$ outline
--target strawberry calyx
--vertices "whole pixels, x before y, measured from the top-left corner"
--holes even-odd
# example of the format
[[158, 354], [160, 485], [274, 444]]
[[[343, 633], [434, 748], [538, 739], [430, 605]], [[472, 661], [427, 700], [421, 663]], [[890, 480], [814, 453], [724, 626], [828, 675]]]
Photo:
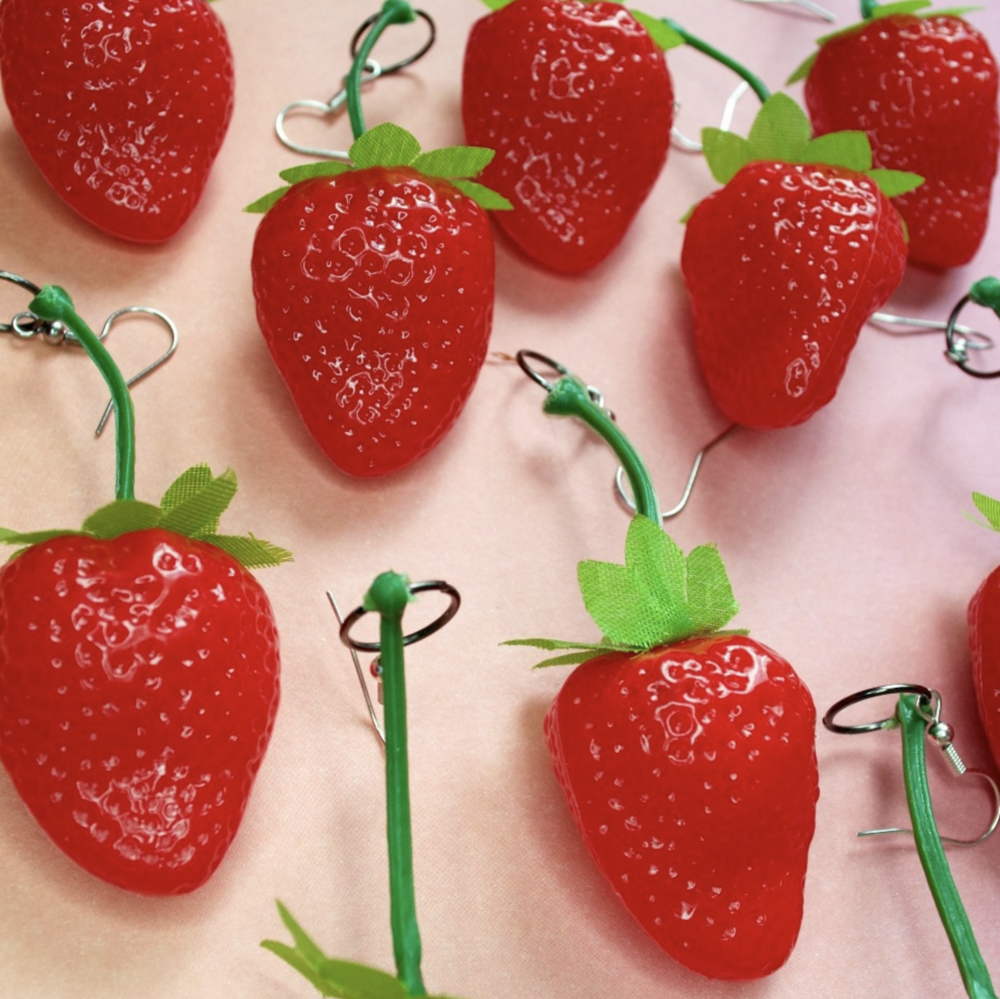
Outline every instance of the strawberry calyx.
[[0, 527], [0, 544], [21, 546], [14, 556], [21, 554], [26, 548], [62, 536], [86, 536], [98, 539], [110, 540], [131, 532], [158, 528], [212, 545], [226, 552], [248, 569], [269, 567], [293, 560], [290, 552], [251, 534], [240, 536], [218, 534], [220, 518], [237, 492], [236, 474], [230, 469], [214, 477], [208, 465], [199, 464], [186, 470], [168, 488], [158, 506], [134, 499], [117, 499], [90, 514], [78, 530], [57, 529], [23, 532]]
[[494, 158], [494, 151], [483, 147], [457, 146], [423, 152], [416, 138], [400, 126], [387, 121], [367, 131], [354, 141], [348, 152], [351, 162], [322, 161], [289, 168], [280, 172], [279, 177], [288, 182], [245, 207], [246, 212], [264, 214], [297, 183], [317, 177], [334, 177], [345, 173], [373, 168], [406, 167], [428, 178], [447, 181], [486, 210], [510, 210], [513, 205], [500, 194], [473, 180]]
[[529, 646], [546, 650], [576, 650], [538, 662], [534, 668], [580, 663], [612, 651], [638, 654], [657, 647], [673, 645], [685, 640], [720, 635], [746, 635], [747, 630], [721, 630], [739, 612], [724, 565], [714, 544], [696, 546], [687, 557], [663, 529], [641, 514], [634, 516], [626, 537], [624, 565], [590, 560], [578, 563], [578, 580], [586, 609], [605, 636], [600, 643], [571, 642], [540, 638], [510, 640], [501, 644]]
[[994, 498], [979, 492], [973, 491], [972, 496], [973, 502], [980, 514], [985, 518], [985, 522], [971, 517], [974, 523], [994, 531], [1000, 532], [1000, 500]]
[[[831, 40], [857, 32], [868, 25], [871, 21], [896, 16], [913, 16], [921, 18], [949, 16], [961, 18], [964, 14], [985, 9], [981, 6], [964, 6], [935, 9], [931, 0], [906, 0], [885, 4], [874, 3], [869, 0], [862, 0], [862, 20], [846, 27], [817, 38], [816, 43], [820, 48]], [[785, 85], [807, 78], [817, 57], [815, 51], [790, 75]]]
[[778, 92], [766, 100], [757, 115], [746, 138], [717, 128], [705, 128], [702, 132], [704, 155], [714, 178], [724, 186], [747, 164], [757, 161], [774, 161], [792, 164], [812, 164], [839, 167], [863, 174], [875, 182], [888, 198], [908, 192], [923, 184], [923, 178], [914, 173], [874, 168], [871, 144], [866, 132], [858, 130], [847, 130], [813, 138], [810, 122], [804, 110], [788, 95]]
[[[625, 7], [626, 11], [632, 16], [634, 20], [645, 28], [653, 41], [661, 50], [666, 51], [684, 44], [687, 39], [677, 29], [677, 25], [665, 19], [661, 19], [630, 7]], [[481, 0], [486, 7], [495, 12], [513, 4], [517, 0]], [[607, 2], [621, 3], [621, 0], [607, 0]], [[597, 0], [582, 0], [587, 3]]]

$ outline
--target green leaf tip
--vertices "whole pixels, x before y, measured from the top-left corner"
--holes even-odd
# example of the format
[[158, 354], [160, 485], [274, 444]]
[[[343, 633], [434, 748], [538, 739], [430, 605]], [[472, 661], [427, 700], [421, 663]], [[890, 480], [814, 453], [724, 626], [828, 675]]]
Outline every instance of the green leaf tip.
[[626, 8], [631, 16], [642, 26], [646, 29], [655, 45], [663, 51], [667, 51], [685, 44], [685, 38], [669, 24], [665, 21], [654, 16], [633, 8]]
[[704, 128], [702, 137], [705, 159], [714, 178], [723, 185], [729, 183], [744, 166], [755, 161], [773, 161], [794, 164], [815, 164], [842, 168], [863, 174], [875, 182], [887, 197], [905, 193], [918, 187], [924, 181], [919, 175], [898, 171], [874, 169], [870, 142], [865, 132], [854, 130], [831, 133], [813, 138], [810, 122], [801, 106], [785, 93], [775, 93], [763, 103], [746, 138], [715, 128]]
[[423, 152], [417, 139], [405, 129], [391, 122], [385, 122], [366, 131], [353, 143], [348, 152], [350, 162], [326, 160], [285, 169], [278, 174], [287, 184], [270, 192], [243, 208], [248, 213], [265, 214], [295, 184], [318, 177], [334, 178], [346, 173], [375, 168], [391, 169], [397, 167], [408, 168], [428, 178], [447, 181], [485, 210], [510, 210], [514, 206], [499, 193], [472, 180], [494, 159], [494, 151], [485, 147], [457, 146]]
[[644, 652], [656, 647], [672, 645], [688, 639], [717, 635], [739, 610], [723, 563], [714, 545], [699, 545], [687, 557], [659, 525], [639, 514], [631, 520], [626, 540], [624, 564], [584, 561], [578, 564], [578, 579], [585, 606], [604, 636], [602, 643], [579, 643], [548, 639], [518, 639], [503, 644], [532, 646], [552, 651], [565, 649], [571, 652], [537, 663], [537, 667], [578, 663], [612, 651]]
[[218, 535], [220, 518], [237, 492], [236, 474], [230, 469], [214, 477], [208, 465], [201, 464], [188, 469], [171, 484], [158, 506], [132, 499], [115, 500], [86, 517], [80, 530], [56, 530], [22, 533], [0, 528], [0, 544], [33, 545], [61, 536], [75, 535], [110, 540], [131, 532], [159, 528], [212, 545], [226, 552], [248, 569], [274, 566], [293, 560], [291, 552], [250, 535], [244, 536]]
[[986, 523], [976, 521], [980, 526], [987, 527], [995, 531], [1000, 531], [1000, 501], [984, 494], [977, 492], [972, 492], [973, 504], [986, 520]]

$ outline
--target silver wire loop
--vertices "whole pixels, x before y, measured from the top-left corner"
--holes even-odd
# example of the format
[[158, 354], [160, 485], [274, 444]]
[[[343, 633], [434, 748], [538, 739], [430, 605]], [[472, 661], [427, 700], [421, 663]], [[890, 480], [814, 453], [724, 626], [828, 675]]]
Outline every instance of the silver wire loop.
[[853, 705], [866, 700], [887, 695], [901, 695], [909, 693], [918, 695], [921, 705], [925, 700], [929, 706], [934, 700], [939, 698], [936, 692], [922, 685], [901, 683], [893, 683], [870, 688], [850, 695], [838, 701], [827, 711], [822, 720], [823, 725], [830, 731], [841, 734], [858, 734], [896, 727], [898, 722], [894, 714], [879, 721], [850, 725], [839, 724], [834, 720], [838, 714]]
[[[308, 156], [312, 156], [351, 163], [348, 151], [335, 150], [301, 145], [290, 138], [285, 128], [285, 121], [289, 114], [302, 111], [317, 112], [324, 116], [338, 114], [347, 102], [347, 89], [343, 86], [328, 102], [306, 99], [292, 101], [281, 109], [275, 119], [275, 131], [282, 144], [292, 151]], [[387, 72], [375, 60], [368, 60], [362, 74], [362, 85], [372, 82]]]
[[[730, 131], [736, 108], [739, 102], [749, 89], [749, 83], [743, 80], [728, 97], [719, 127], [723, 131]], [[700, 153], [704, 150], [701, 142], [687, 137], [675, 125], [671, 130], [671, 140], [676, 147], [685, 152]], [[681, 104], [675, 100], [675, 111], [680, 108]]]
[[[437, 618], [422, 628], [403, 637], [403, 646], [411, 645], [424, 639], [439, 630], [452, 619], [460, 607], [461, 599], [459, 592], [452, 586], [446, 582], [438, 580], [410, 584], [409, 593], [414, 594], [436, 589], [450, 597], [449, 607]], [[350, 636], [350, 629], [368, 612], [363, 606], [355, 609], [343, 621], [340, 628], [340, 639], [345, 645], [357, 651], [381, 652], [380, 642], [367, 642], [354, 639]]]
[[967, 294], [959, 301], [950, 314], [945, 328], [946, 344], [945, 356], [965, 373], [971, 376], [982, 379], [990, 379], [1000, 377], [1000, 369], [989, 371], [982, 371], [969, 366], [968, 357], [969, 342], [958, 333], [959, 329], [957, 322], [960, 313], [971, 300], [971, 296]]
[[[436, 39], [436, 25], [432, 18], [423, 10], [415, 9], [414, 14], [425, 22], [429, 29], [429, 36], [423, 45], [413, 54], [385, 67], [381, 71], [382, 75], [388, 75], [393, 74], [413, 64], [425, 55], [433, 45]], [[350, 52], [352, 59], [357, 57], [359, 47], [365, 34], [378, 20], [381, 16], [381, 10], [368, 18], [360, 25], [352, 38], [350, 46]]]
[[[899, 316], [891, 313], [875, 312], [869, 318], [869, 323], [882, 328], [884, 332], [897, 336], [917, 335], [932, 332], [947, 332], [948, 321]], [[992, 349], [996, 344], [991, 337], [971, 327], [955, 323], [951, 330], [958, 349], [963, 351]], [[896, 327], [904, 327], [901, 331]]]
[[[355, 649], [352, 645], [347, 645], [349, 650], [362, 691], [370, 720], [375, 732], [384, 747], [386, 741], [384, 729], [379, 720], [374, 706], [359, 658]], [[335, 598], [332, 592], [328, 590], [326, 594], [341, 629], [345, 622]], [[371, 665], [373, 672], [379, 660], [375, 659]]]
[[811, 0], [742, 0], [742, 2], [756, 4], [788, 5], [797, 7], [807, 12], [828, 22], [832, 23], [836, 21], [836, 15], [830, 11]]
[[[519, 350], [513, 358], [529, 378], [548, 392], [554, 391], [555, 385], [530, 365], [529, 360], [537, 361], [556, 372], [562, 377], [573, 377], [571, 372], [567, 367], [547, 356], [532, 350]], [[615, 420], [615, 414], [606, 405], [603, 393], [594, 386], [587, 385], [586, 390], [590, 399], [595, 405], [606, 413], [610, 419]], [[509, 355], [501, 355], [505, 359], [509, 359]]]
[[[0, 333], [10, 333], [25, 339], [37, 335], [43, 336], [50, 342], [60, 343], [67, 333], [62, 324], [49, 322], [41, 319], [26, 309], [14, 315], [9, 323], [0, 322]], [[39, 286], [27, 279], [6, 270], [0, 270], [0, 279], [16, 285], [27, 290], [34, 296], [42, 290]]]

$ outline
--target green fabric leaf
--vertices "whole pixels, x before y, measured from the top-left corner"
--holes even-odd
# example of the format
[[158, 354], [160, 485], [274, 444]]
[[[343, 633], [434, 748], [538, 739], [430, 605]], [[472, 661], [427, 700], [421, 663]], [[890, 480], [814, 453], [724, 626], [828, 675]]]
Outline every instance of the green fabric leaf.
[[321, 995], [326, 996], [332, 995], [326, 989], [324, 981], [315, 968], [295, 949], [283, 943], [273, 940], [263, 940], [260, 946], [276, 955], [305, 977]]
[[786, 81], [786, 86], [807, 78], [816, 60], [817, 54], [814, 52], [796, 68], [796, 70], [790, 75]]
[[600, 652], [590, 651], [582, 651], [570, 653], [545, 659], [534, 664], [531, 669], [539, 669], [558, 666], [577, 665], [603, 654], [609, 650], [606, 649]]
[[411, 165], [421, 152], [420, 145], [413, 135], [401, 127], [390, 122], [385, 122], [365, 132], [350, 147], [349, 154], [352, 161], [358, 169], [380, 166], [386, 167]]
[[112, 539], [129, 532], [149, 529], [160, 525], [162, 513], [159, 507], [133, 499], [113, 501], [94, 512], [83, 522], [83, 532], [102, 539]]
[[1000, 317], [1000, 278], [989, 276], [976, 281], [969, 290], [969, 298], [977, 304], [991, 309]]
[[191, 498], [203, 489], [212, 481], [213, 477], [210, 467], [203, 463], [198, 465], [190, 467], [174, 480], [163, 495], [160, 505], [164, 514], [169, 513], [178, 506]]
[[213, 545], [228, 553], [245, 567], [250, 569], [274, 567], [280, 564], [293, 561], [294, 557], [291, 552], [269, 542], [255, 537], [251, 534], [247, 536], [239, 536], [208, 534], [198, 536], [197, 540]]
[[706, 635], [716, 633], [735, 616], [739, 608], [735, 600], [725, 567], [715, 545], [703, 545], [696, 548], [689, 554], [686, 565], [688, 601], [695, 635]]
[[326, 990], [325, 995], [335, 996], [341, 999], [408, 999], [407, 990], [399, 979], [388, 973], [372, 967], [335, 959], [328, 959], [321, 964], [318, 971]]
[[666, 51], [684, 44], [685, 40], [676, 30], [662, 20], [646, 13], [632, 8], [627, 8], [632, 17], [647, 30], [654, 43], [662, 50]]
[[770, 160], [794, 163], [805, 162], [804, 156], [812, 135], [810, 122], [803, 109], [786, 94], [776, 93], [765, 101], [755, 119], [748, 136], [751, 160]]
[[996, 531], [1000, 531], [1000, 501], [979, 492], [973, 492], [972, 497], [974, 504], [981, 514], [986, 518], [989, 527]]
[[292, 935], [296, 948], [309, 963], [316, 968], [327, 959], [326, 955], [320, 947], [314, 941], [279, 899], [276, 903], [282, 922]]
[[81, 530], [70, 530], [54, 529], [23, 533], [0, 527], [0, 543], [11, 545], [22, 545], [29, 546], [46, 542], [56, 537], [81, 535]]
[[294, 184], [320, 176], [336, 176], [355, 169], [353, 164], [340, 161], [332, 161], [326, 160], [288, 168], [279, 172], [279, 176], [289, 184]]
[[244, 207], [243, 211], [249, 213], [265, 214], [290, 188], [290, 184], [272, 191], [248, 205]]
[[888, 198], [907, 193], [922, 185], [925, 179], [917, 174], [908, 172], [876, 168], [869, 171], [867, 175], [875, 182]]
[[568, 649], [585, 650], [594, 650], [598, 652], [621, 651], [638, 651], [634, 646], [613, 643], [606, 640], [600, 643], [573, 642], [542, 638], [531, 638], [529, 639], [512, 639], [499, 643], [503, 645], [527, 646], [547, 650]]
[[161, 526], [166, 529], [192, 537], [198, 537], [202, 535], [213, 535], [217, 533], [221, 515], [229, 506], [237, 491], [237, 481], [235, 473], [232, 469], [227, 469], [222, 475], [215, 477], [172, 507], [162, 518]]
[[929, 11], [925, 14], [919, 15], [925, 17], [938, 17], [942, 16], [961, 17], [968, 13], [986, 10], [986, 6], [962, 6], [949, 8], [945, 8]]
[[886, 17], [905, 14], [914, 14], [919, 11], [932, 7], [932, 0], [902, 0], [898, 2], [877, 6], [872, 14], [871, 21]]
[[515, 0], [481, 0], [482, 3], [492, 11], [497, 11], [504, 8]]
[[468, 197], [474, 201], [485, 210], [512, 210], [513, 206], [511, 202], [499, 193], [474, 181], [459, 178], [450, 180], [452, 184]]
[[866, 133], [862, 131], [842, 131], [827, 134], [813, 139], [808, 143], [806, 154], [807, 162], [817, 162], [842, 167], [859, 172], [871, 171], [873, 164], [872, 151], [870, 141]]
[[446, 178], [470, 178], [479, 174], [494, 158], [495, 152], [489, 148], [466, 146], [456, 146], [443, 148], [420, 154], [412, 161], [411, 166], [427, 176]]
[[746, 139], [733, 133], [712, 127], [702, 129], [702, 145], [705, 158], [713, 177], [724, 186], [751, 160], [750, 148]]

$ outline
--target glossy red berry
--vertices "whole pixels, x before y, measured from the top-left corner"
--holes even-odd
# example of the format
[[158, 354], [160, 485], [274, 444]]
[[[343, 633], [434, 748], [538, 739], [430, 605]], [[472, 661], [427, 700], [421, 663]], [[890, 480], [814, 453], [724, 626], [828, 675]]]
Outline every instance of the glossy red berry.
[[112, 235], [143, 243], [161, 242], [176, 233], [195, 208], [226, 133], [233, 107], [234, 80], [231, 52], [222, 24], [206, 0], [106, 0], [100, 4], [55, 0], [5, 0], [0, 7], [0, 78], [14, 125], [33, 160], [60, 197], [89, 222]]
[[254, 577], [221, 549], [159, 528], [102, 540], [76, 535], [57, 537], [27, 549], [0, 569], [0, 757], [22, 799], [54, 843], [78, 864], [96, 876], [128, 890], [155, 896], [189, 892], [203, 883], [218, 866], [236, 833], [272, 729], [279, 696], [278, 641], [270, 603]]
[[314, 440], [338, 468], [354, 476], [371, 477], [397, 471], [417, 460], [439, 442], [462, 412], [485, 357], [492, 321], [494, 282], [494, 251], [490, 223], [483, 209], [446, 180], [431, 178], [408, 167], [373, 167], [295, 183], [267, 212], [257, 230], [251, 261], [259, 325], [272, 355]]
[[731, 422], [754, 428], [778, 428], [803, 422], [834, 397], [863, 323], [892, 295], [902, 278], [906, 261], [906, 244], [898, 213], [873, 180], [861, 173], [824, 165], [755, 161], [743, 167], [725, 187], [705, 199], [695, 209], [686, 226], [681, 264], [692, 307], [696, 351], [714, 402]]
[[979, 248], [988, 226], [992, 185], [997, 170], [1000, 130], [997, 101], [1000, 70], [983, 34], [957, 16], [919, 16], [901, 14], [871, 20], [856, 29], [835, 36], [821, 45], [805, 84], [805, 100], [817, 134], [846, 129], [864, 130], [871, 141], [875, 166], [913, 172], [925, 177], [923, 186], [894, 200], [909, 229], [911, 261], [937, 268], [955, 267], [969, 262]]
[[462, 115], [469, 142], [496, 150], [496, 157], [483, 174], [483, 182], [509, 199], [515, 208], [496, 216], [497, 223], [530, 258], [557, 272], [580, 273], [602, 262], [622, 240], [666, 162], [673, 116], [673, 90], [664, 55], [641, 24], [620, 4], [577, 0], [517, 0], [474, 23], [467, 43], [462, 82]]
[[787, 960], [800, 930], [808, 849], [814, 830], [818, 780], [814, 745], [815, 711], [811, 696], [790, 665], [770, 649], [749, 638], [717, 635], [637, 654], [611, 653], [586, 661], [571, 673], [546, 716], [545, 731], [557, 774], [578, 827], [603, 874], [644, 930], [670, 955], [691, 970], [718, 979], [755, 979], [773, 972]]

